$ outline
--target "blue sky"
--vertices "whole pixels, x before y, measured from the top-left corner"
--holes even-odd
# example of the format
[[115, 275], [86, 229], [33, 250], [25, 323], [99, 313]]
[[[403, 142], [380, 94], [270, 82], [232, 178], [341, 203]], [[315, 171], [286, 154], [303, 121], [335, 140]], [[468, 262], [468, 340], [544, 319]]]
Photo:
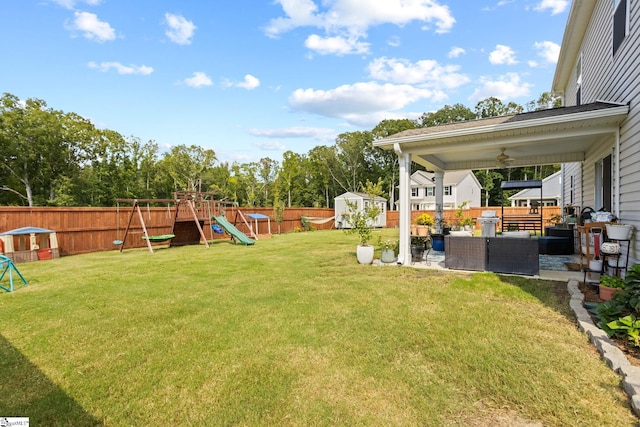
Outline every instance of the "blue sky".
[[155, 140], [162, 149], [177, 144], [196, 145], [213, 149], [221, 161], [251, 162], [267, 157], [280, 161], [284, 150], [305, 153], [315, 146], [333, 144], [338, 133], [371, 129], [383, 119], [414, 118], [448, 104], [461, 103], [472, 109], [478, 101], [491, 96], [523, 105], [550, 88], [570, 5], [569, 0], [216, 0], [0, 0], [0, 39], [3, 45], [0, 72], [0, 90], [23, 98], [43, 98], [51, 108], [78, 113], [95, 124], [144, 141]]

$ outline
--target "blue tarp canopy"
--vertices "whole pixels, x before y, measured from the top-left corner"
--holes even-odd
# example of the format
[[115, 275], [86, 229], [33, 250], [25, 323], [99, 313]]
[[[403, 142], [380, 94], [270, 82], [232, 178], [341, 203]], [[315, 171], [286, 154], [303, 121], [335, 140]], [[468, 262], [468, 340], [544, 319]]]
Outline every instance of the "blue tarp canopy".
[[252, 214], [247, 214], [246, 216], [250, 217], [250, 218], [258, 220], [259, 219], [268, 219], [270, 218], [266, 215], [258, 213], [254, 213]]
[[55, 231], [37, 227], [22, 227], [16, 229], [0, 233], [0, 235], [24, 235], [33, 234], [50, 233], [54, 233]]

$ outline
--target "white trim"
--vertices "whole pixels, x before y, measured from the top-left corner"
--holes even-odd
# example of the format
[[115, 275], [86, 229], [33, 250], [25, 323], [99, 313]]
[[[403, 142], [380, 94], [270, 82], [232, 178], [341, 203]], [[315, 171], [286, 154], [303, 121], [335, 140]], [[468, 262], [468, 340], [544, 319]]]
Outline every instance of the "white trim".
[[[541, 118], [482, 126], [425, 134], [419, 134], [401, 137], [390, 137], [374, 142], [374, 146], [388, 146], [392, 140], [393, 145], [414, 142], [426, 142], [430, 140], [439, 140], [449, 138], [455, 138], [469, 136], [477, 136], [485, 134], [516, 130], [520, 130], [522, 134], [527, 134], [526, 129], [544, 126], [558, 125], [565, 124], [577, 121], [587, 121], [595, 119], [610, 117], [614, 117], [628, 114], [628, 105], [623, 104], [616, 107], [595, 110]], [[503, 116], [505, 120], [512, 117], [512, 116]], [[567, 119], [569, 115], [571, 120]], [[530, 137], [527, 139], [535, 139]]]

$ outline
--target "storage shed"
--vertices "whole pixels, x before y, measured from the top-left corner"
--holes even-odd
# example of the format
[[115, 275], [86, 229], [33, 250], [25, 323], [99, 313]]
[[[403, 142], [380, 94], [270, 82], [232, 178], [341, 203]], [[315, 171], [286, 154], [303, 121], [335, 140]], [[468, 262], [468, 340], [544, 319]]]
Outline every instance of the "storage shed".
[[334, 199], [336, 228], [351, 228], [351, 224], [349, 222], [349, 211], [348, 203], [356, 204], [358, 212], [367, 207], [371, 203], [375, 203], [380, 209], [380, 213], [372, 225], [374, 227], [386, 227], [387, 199], [377, 196], [372, 201], [369, 195], [359, 192], [346, 192]]

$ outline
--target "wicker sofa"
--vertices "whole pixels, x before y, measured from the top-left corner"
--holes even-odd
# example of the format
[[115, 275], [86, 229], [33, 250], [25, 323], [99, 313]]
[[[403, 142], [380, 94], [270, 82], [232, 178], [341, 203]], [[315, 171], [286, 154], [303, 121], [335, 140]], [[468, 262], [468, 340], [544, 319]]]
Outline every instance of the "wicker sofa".
[[500, 273], [531, 275], [539, 275], [538, 243], [536, 238], [516, 237], [469, 237], [445, 236], [445, 268], [478, 271], [488, 271]]

